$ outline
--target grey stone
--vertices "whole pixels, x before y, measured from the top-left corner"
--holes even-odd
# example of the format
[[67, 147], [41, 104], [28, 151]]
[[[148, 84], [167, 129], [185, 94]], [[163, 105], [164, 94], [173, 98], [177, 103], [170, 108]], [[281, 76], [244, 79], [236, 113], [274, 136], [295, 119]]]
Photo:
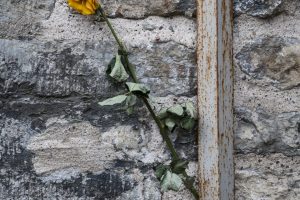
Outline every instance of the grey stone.
[[151, 15], [164, 16], [184, 15], [192, 17], [195, 11], [195, 0], [167, 0], [169, 1], [161, 0], [156, 0], [152, 1], [146, 0], [147, 1], [133, 0], [118, 0], [120, 1], [112, 0], [103, 0], [102, 2], [105, 9], [109, 14], [109, 15], [114, 17], [137, 18], [144, 18]]
[[300, 176], [299, 177], [300, 158], [299, 156], [293, 157], [287, 157], [281, 154], [272, 154], [264, 156], [254, 154], [242, 155], [237, 155], [235, 159], [236, 164], [235, 169], [235, 189], [235, 199], [240, 200], [254, 200], [258, 199], [271, 200], [278, 199], [291, 200], [295, 200], [300, 198], [300, 190], [299, 186]]
[[[106, 25], [95, 21], [94, 17], [81, 15], [67, 6], [66, 0], [12, 0], [0, 2], [0, 190], [0, 199], [51, 199], [94, 200], [98, 199], [119, 200], [154, 200], [193, 199], [192, 194], [183, 188], [178, 192], [170, 191], [162, 193], [153, 169], [159, 162], [167, 162], [170, 157], [156, 126], [139, 102], [134, 114], [129, 117], [122, 109], [104, 108], [97, 106], [98, 101], [124, 92], [125, 88], [110, 82], [105, 75], [106, 66], [117, 50], [116, 45]], [[242, 90], [235, 98], [236, 185], [236, 199], [262, 199], [266, 200], [281, 199], [293, 200], [299, 198], [299, 153], [300, 112], [297, 104], [299, 84], [299, 39], [288, 37], [297, 37], [299, 16], [299, 1], [293, 0], [236, 0], [234, 8], [237, 15], [234, 48], [237, 52], [236, 60], [239, 76], [236, 90]], [[196, 0], [103, 0], [103, 5], [117, 31], [123, 39], [130, 52], [130, 61], [137, 66], [137, 72], [142, 82], [152, 87], [151, 100], [156, 110], [187, 100], [193, 100], [196, 93], [196, 22], [194, 18], [196, 10]], [[197, 177], [197, 146], [194, 131], [190, 132], [175, 131], [171, 137], [179, 153], [182, 157], [192, 161], [189, 165], [188, 174]], [[256, 39], [261, 34], [266, 37]], [[252, 42], [245, 45], [246, 40]]]
[[281, 7], [285, 0], [236, 0], [234, 1], [235, 7], [235, 14], [239, 15], [240, 14], [245, 13], [251, 16], [262, 18], [266, 18], [272, 16], [273, 16], [281, 12]]
[[135, 199], [154, 200], [158, 200], [162, 199], [160, 190], [159, 189], [159, 183], [155, 177], [151, 176], [150, 177], [141, 181], [133, 190], [123, 193], [122, 196], [119, 197], [115, 200], [128, 200]]
[[1, 1], [0, 4], [1, 9], [0, 12], [0, 38], [5, 38], [30, 39], [34, 37], [39, 30], [41, 21], [47, 19], [51, 14], [54, 8], [55, 0], [10, 0], [8, 1]]
[[[1, 114], [0, 117], [0, 127], [1, 125], [0, 137], [0, 199], [20, 199], [20, 200], [41, 198], [46, 199], [75, 199], [95, 199], [104, 198], [113, 199], [123, 193], [133, 188], [137, 180], [129, 173], [125, 174], [117, 167], [110, 171], [99, 171], [96, 173], [86, 171], [82, 171], [74, 165], [70, 165], [65, 169], [59, 170], [46, 174], [42, 171], [38, 171], [39, 167], [32, 162], [40, 156], [32, 153], [28, 148], [38, 148], [33, 144], [37, 144], [37, 140], [31, 141], [33, 136], [38, 138], [38, 133], [30, 129], [30, 121], [21, 121], [13, 119]], [[40, 148], [50, 147], [46, 145]], [[64, 146], [67, 152], [68, 147]], [[41, 172], [45, 174], [40, 174]]]
[[[99, 44], [91, 42], [47, 42], [34, 41], [28, 42], [22, 42], [14, 40], [0, 40], [0, 94], [8, 96], [15, 95], [27, 94], [52, 97], [66, 97], [75, 94], [105, 98], [112, 96], [112, 91], [116, 90], [119, 85], [110, 83], [107, 77], [105, 71], [109, 62], [113, 57], [116, 51], [113, 43], [108, 42]], [[133, 49], [129, 59], [137, 68], [138, 77], [142, 77], [141, 81], [153, 88], [159, 87], [159, 90], [152, 90], [152, 94], [160, 96], [164, 95], [173, 94], [181, 95], [184, 94], [194, 94], [196, 77], [193, 71], [195, 68], [195, 62], [193, 50], [171, 42], [154, 44], [152, 48]]]
[[236, 117], [235, 142], [235, 147], [238, 153], [257, 153], [261, 154], [272, 153], [282, 153], [289, 156], [300, 155], [300, 134], [299, 130], [300, 118], [300, 112], [296, 112], [282, 113], [277, 115], [269, 114], [260, 109], [253, 111], [243, 108], [237, 108], [235, 112]]
[[237, 63], [241, 70], [255, 80], [263, 80], [263, 85], [270, 84], [281, 90], [286, 90], [291, 89], [300, 85], [300, 60], [299, 58], [300, 40], [296, 38], [267, 37], [266, 37], [261, 38], [257, 39], [253, 42], [245, 45], [236, 55]]
[[[115, 199], [119, 197], [122, 199], [143, 198], [148, 196], [150, 200], [160, 198], [159, 185], [154, 175], [153, 167], [159, 162], [167, 161], [169, 157], [162, 140], [154, 124], [142, 128], [136, 128], [130, 125], [126, 126], [117, 125], [105, 131], [86, 122], [71, 121], [65, 116], [56, 117], [47, 119], [41, 129], [37, 131], [32, 129], [32, 124], [34, 120], [24, 114], [21, 120], [11, 118], [1, 113], [0, 118], [0, 125], [1, 129], [0, 136], [0, 199], [14, 198], [21, 199], [35, 198], [40, 194], [46, 199], [50, 199], [54, 196], [58, 199], [99, 199], [103, 198], [110, 199]], [[136, 184], [150, 176], [154, 177], [140, 186]], [[188, 171], [195, 175], [196, 168], [192, 168]], [[5, 189], [7, 185], [12, 185], [9, 190]], [[141, 187], [144, 192], [147, 187], [147, 192], [140, 193]], [[191, 150], [185, 149], [185, 155]], [[7, 174], [14, 174], [8, 178]], [[32, 184], [27, 186], [28, 181]]]
[[[107, 11], [108, 9], [108, 14], [113, 17], [138, 18], [144, 18], [152, 15], [165, 16], [184, 15], [190, 17], [195, 16], [196, 8], [196, 0], [170, 0], [166, 1], [162, 0], [148, 1], [141, 1], [133, 0], [127, 1], [123, 0], [119, 1], [113, 0], [104, 0], [103, 4]], [[273, 16], [278, 14], [286, 10], [283, 5], [290, 2], [289, 0], [234, 0], [234, 10], [237, 15], [243, 14], [244, 13], [251, 16], [261, 18], [265, 18]]]
[[[0, 41], [0, 98], [3, 104], [0, 112], [7, 121], [4, 126], [7, 133], [19, 133], [16, 137], [10, 138], [6, 133], [2, 138], [4, 149], [11, 149], [8, 153], [4, 152], [1, 160], [0, 169], [3, 174], [0, 183], [0, 199], [70, 199], [74, 200], [117, 199], [146, 199], [153, 200], [162, 198], [159, 183], [154, 175], [153, 167], [159, 163], [169, 160], [170, 156], [155, 125], [144, 108], [138, 103], [135, 114], [128, 116], [122, 109], [102, 108], [97, 105], [98, 101], [124, 92], [125, 88], [108, 80], [105, 74], [106, 66], [117, 50], [116, 44], [104, 23], [95, 23], [94, 18], [80, 15], [68, 8], [65, 0], [56, 0], [55, 5], [45, 18], [32, 19], [32, 24], [39, 24], [32, 37], [20, 37], [4, 31]], [[174, 103], [178, 96], [194, 96], [196, 75], [193, 73], [196, 63], [194, 55], [196, 30], [194, 20], [183, 17], [166, 18], [151, 16], [156, 15], [170, 16], [181, 15], [192, 16], [194, 9], [190, 10], [187, 3], [171, 2], [170, 9], [160, 8], [161, 4], [156, 5], [151, 2], [136, 1], [134, 6], [127, 1], [104, 2], [104, 7], [110, 2], [110, 7], [106, 10], [111, 17], [124, 16], [111, 20], [117, 31], [124, 39], [126, 45], [130, 51], [130, 61], [137, 66], [137, 72], [143, 82], [152, 88], [159, 86], [157, 90], [152, 90], [152, 95], [165, 96], [166, 101]], [[176, 138], [174, 142], [183, 157], [190, 160], [196, 160], [196, 150], [194, 134], [186, 134], [184, 138]], [[21, 153], [11, 157], [12, 151], [22, 145]], [[19, 8], [11, 6], [13, 12], [20, 13]], [[14, 120], [19, 124], [8, 126], [9, 122]], [[176, 196], [184, 199], [187, 194], [182, 193]], [[140, 19], [146, 17], [144, 20], [130, 20], [121, 18], [131, 18]], [[127, 8], [134, 9], [128, 13]], [[8, 178], [6, 174], [14, 174]], [[163, 56], [167, 51], [168, 57]], [[173, 68], [180, 68], [179, 72]], [[170, 194], [170, 199], [175, 194]], [[31, 15], [26, 11], [25, 15]], [[195, 172], [195, 168], [189, 171]], [[170, 25], [173, 29], [169, 30]]]

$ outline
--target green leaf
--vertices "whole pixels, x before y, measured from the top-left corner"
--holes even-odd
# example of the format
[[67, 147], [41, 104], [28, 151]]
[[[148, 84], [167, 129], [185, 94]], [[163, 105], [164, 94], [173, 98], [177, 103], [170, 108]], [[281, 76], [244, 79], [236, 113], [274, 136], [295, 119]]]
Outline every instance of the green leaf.
[[175, 129], [176, 124], [174, 120], [170, 118], [167, 118], [165, 121], [165, 125], [168, 127], [169, 131], [173, 131], [174, 127]]
[[126, 100], [127, 96], [125, 95], [119, 95], [117, 96], [116, 96], [112, 98], [110, 98], [98, 103], [101, 106], [108, 106], [122, 103]]
[[158, 179], [161, 180], [162, 177], [165, 173], [168, 168], [167, 166], [163, 165], [159, 165], [156, 169], [155, 174]]
[[133, 113], [134, 107], [128, 107], [126, 110], [127, 114], [130, 115]]
[[176, 174], [172, 173], [171, 172], [167, 170], [162, 178], [161, 183], [161, 185], [162, 191], [166, 191], [170, 189], [170, 190], [179, 191], [180, 188], [182, 184], [183, 183], [181, 178]]
[[128, 115], [132, 114], [133, 113], [134, 105], [135, 105], [137, 101], [137, 97], [134, 95], [131, 95], [127, 96], [125, 104], [125, 108]]
[[148, 97], [148, 95], [150, 92], [150, 90], [146, 85], [142, 84], [134, 83], [130, 82], [126, 82], [126, 84], [128, 88], [128, 90], [134, 94], [139, 95], [145, 96]]
[[188, 130], [192, 130], [195, 125], [195, 119], [189, 117], [185, 117], [187, 118], [182, 119], [180, 125], [183, 129]]
[[172, 172], [177, 173], [175, 174], [180, 174], [184, 172], [186, 169], [188, 165], [188, 161], [180, 160], [175, 160], [177, 161], [172, 161], [170, 165], [172, 170]]
[[167, 110], [169, 109], [165, 108], [161, 110], [160, 110], [158, 114], [156, 115], [161, 119], [163, 119], [168, 117], [168, 116]]
[[170, 171], [166, 171], [164, 175], [162, 176], [161, 181], [161, 187], [162, 191], [166, 191], [168, 190], [170, 186], [171, 180], [172, 175]]
[[134, 95], [129, 95], [128, 97], [127, 95], [126, 101], [126, 105], [127, 107], [131, 107], [135, 105], [137, 101], [137, 97]]
[[181, 178], [176, 174], [172, 173], [171, 180], [170, 189], [175, 191], [179, 191], [180, 188], [182, 184], [183, 183]]
[[107, 68], [106, 73], [108, 76], [111, 72], [113, 67], [114, 67], [116, 60], [116, 56], [114, 56], [109, 63]]
[[197, 118], [196, 114], [196, 110], [192, 102], [186, 102], [185, 105], [187, 115], [191, 117], [192, 118], [196, 119]]
[[[126, 64], [127, 69], [126, 67], [127, 71], [131, 72], [131, 74], [134, 80], [137, 80], [136, 72], [135, 67], [133, 64], [129, 63], [128, 64], [127, 66]], [[120, 49], [118, 51], [119, 56], [120, 55], [122, 55], [122, 61], [123, 63], [127, 63], [126, 60], [128, 60], [128, 54], [127, 52]]]
[[128, 68], [132, 73], [133, 79], [136, 80], [137, 80], [136, 70], [134, 65], [130, 63], [129, 62]]
[[129, 76], [126, 71], [124, 65], [123, 65], [121, 60], [121, 56], [117, 54], [114, 59], [113, 58], [108, 67], [107, 73], [110, 74], [108, 75], [117, 81], [120, 82], [126, 81], [129, 77]]
[[168, 112], [172, 114], [177, 116], [182, 117], [184, 113], [184, 111], [181, 105], [177, 105], [173, 106], [167, 110]]

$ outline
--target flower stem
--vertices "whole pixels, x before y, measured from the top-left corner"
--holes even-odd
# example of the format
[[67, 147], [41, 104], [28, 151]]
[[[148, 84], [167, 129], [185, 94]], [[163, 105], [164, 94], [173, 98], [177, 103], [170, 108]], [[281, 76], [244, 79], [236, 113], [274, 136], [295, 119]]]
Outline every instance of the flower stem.
[[[172, 160], [179, 160], [179, 156], [169, 136], [166, 128], [162, 122], [155, 113], [151, 105], [146, 97], [141, 97], [141, 98], [157, 125], [159, 127], [160, 133], [168, 148], [171, 154], [172, 158]], [[119, 47], [120, 50], [125, 54], [124, 56], [128, 72], [130, 76], [136, 84], [140, 82], [138, 80], [134, 74], [135, 74], [130, 67], [128, 67], [130, 64], [128, 57], [128, 52], [122, 41], [119, 38], [117, 34], [109, 20], [106, 15], [104, 11], [100, 6], [98, 10], [97, 10], [100, 15], [104, 20], [108, 26]], [[185, 185], [190, 191], [196, 199], [200, 199], [197, 191], [192, 184], [189, 183], [188, 179], [189, 177], [185, 171], [182, 175], [186, 178], [183, 181]]]

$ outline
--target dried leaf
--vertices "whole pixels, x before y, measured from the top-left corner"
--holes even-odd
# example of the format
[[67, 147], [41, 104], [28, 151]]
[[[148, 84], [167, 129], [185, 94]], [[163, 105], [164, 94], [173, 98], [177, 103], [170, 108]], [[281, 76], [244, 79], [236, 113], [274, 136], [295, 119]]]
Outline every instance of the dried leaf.
[[180, 191], [179, 190], [182, 184], [183, 183], [181, 178], [176, 174], [172, 173], [171, 172], [167, 170], [163, 176], [161, 181], [161, 185], [162, 191], [172, 190], [176, 191]]
[[98, 103], [101, 106], [109, 106], [122, 103], [126, 100], [127, 96], [125, 95], [120, 95], [110, 98]]
[[197, 113], [195, 108], [192, 102], [186, 102], [185, 105], [185, 107], [187, 115], [191, 117], [192, 118], [196, 119], [197, 117], [196, 113]]
[[108, 75], [118, 82], [122, 82], [127, 80], [129, 77], [129, 76], [126, 71], [124, 65], [122, 64], [121, 57], [120, 55], [116, 55], [114, 59], [113, 58], [108, 67], [107, 73], [110, 74]]
[[148, 97], [149, 92], [150, 94], [150, 90], [146, 85], [142, 84], [135, 83], [129, 82], [128, 82], [126, 84], [128, 88], [129, 91], [136, 95], [140, 95]]
[[167, 110], [169, 113], [170, 113], [179, 117], [182, 117], [184, 113], [184, 111], [181, 105], [176, 105], [171, 107]]
[[180, 125], [183, 129], [188, 130], [192, 130], [195, 125], [195, 119], [193, 118], [187, 117], [183, 119], [182, 119], [180, 123]]

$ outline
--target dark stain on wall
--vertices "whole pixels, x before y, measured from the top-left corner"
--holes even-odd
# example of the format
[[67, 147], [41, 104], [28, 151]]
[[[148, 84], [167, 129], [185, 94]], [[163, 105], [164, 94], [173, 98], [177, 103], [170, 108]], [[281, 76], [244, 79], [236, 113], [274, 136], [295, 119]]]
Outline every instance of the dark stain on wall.
[[32, 160], [35, 156], [29, 151], [20, 146], [21, 138], [12, 138], [9, 142], [1, 139], [0, 144], [1, 148], [0, 159], [0, 187], [1, 197], [5, 199], [25, 199], [30, 198], [39, 199], [48, 198], [52, 199], [57, 198], [64, 199], [81, 198], [79, 197], [85, 198], [90, 197], [96, 200], [113, 199], [132, 188], [137, 184], [128, 179], [118, 172], [110, 171], [103, 172], [99, 174], [95, 174], [90, 172], [81, 173], [75, 177], [71, 177], [70, 179], [63, 180], [43, 181], [43, 177], [36, 174], [34, 170]]

